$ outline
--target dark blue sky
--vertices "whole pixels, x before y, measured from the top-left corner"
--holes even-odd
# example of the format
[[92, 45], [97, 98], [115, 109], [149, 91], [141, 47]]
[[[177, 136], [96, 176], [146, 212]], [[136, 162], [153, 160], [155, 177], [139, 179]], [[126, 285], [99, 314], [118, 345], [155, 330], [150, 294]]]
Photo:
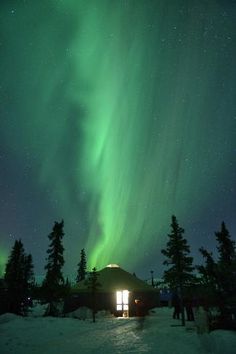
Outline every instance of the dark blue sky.
[[216, 248], [214, 233], [224, 219], [231, 234], [235, 239], [236, 191], [236, 79], [236, 1], [163, 1], [142, 0], [92, 1], [60, 0], [35, 2], [13, 0], [0, 2], [0, 54], [1, 58], [0, 81], [0, 258], [1, 272], [15, 239], [21, 238], [27, 252], [32, 252], [36, 274], [43, 274], [49, 234], [55, 220], [65, 220], [65, 275], [74, 274], [82, 247], [86, 250], [90, 267], [102, 267], [109, 263], [116, 263], [142, 277], [148, 277], [152, 268], [159, 277], [163, 272], [161, 250], [165, 245], [172, 213], [176, 215], [190, 244], [195, 263], [201, 262], [198, 248], [203, 245], [213, 252]]

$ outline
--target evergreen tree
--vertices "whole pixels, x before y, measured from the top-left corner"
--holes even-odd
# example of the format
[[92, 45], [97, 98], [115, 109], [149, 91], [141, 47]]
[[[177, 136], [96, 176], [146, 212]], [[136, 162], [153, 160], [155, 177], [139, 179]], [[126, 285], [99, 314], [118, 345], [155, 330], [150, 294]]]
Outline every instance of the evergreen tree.
[[205, 264], [197, 267], [201, 276], [200, 280], [204, 287], [203, 293], [204, 292], [208, 300], [212, 305], [217, 303], [221, 310], [222, 315], [224, 314], [226, 302], [230, 303], [235, 301], [236, 287], [236, 261], [235, 242], [231, 238], [229, 232], [226, 227], [224, 222], [222, 222], [220, 231], [215, 233], [216, 238], [217, 242], [217, 248], [219, 256], [218, 261], [214, 261], [212, 254], [203, 248], [199, 250], [205, 260]]
[[97, 308], [96, 300], [96, 296], [98, 289], [101, 285], [98, 281], [98, 274], [95, 267], [94, 267], [90, 273], [88, 280], [88, 288], [91, 292], [92, 298], [92, 310], [93, 322], [95, 322], [95, 316]]
[[183, 237], [184, 229], [179, 226], [176, 217], [172, 215], [171, 232], [168, 236], [169, 238], [166, 248], [161, 251], [163, 255], [167, 257], [163, 264], [169, 266], [168, 270], [164, 272], [164, 276], [165, 282], [169, 284], [171, 288], [178, 292], [180, 300], [181, 311], [182, 315], [182, 325], [185, 325], [185, 321], [184, 312], [183, 302], [184, 288], [191, 283], [195, 279], [192, 273], [194, 268], [192, 267], [193, 258], [189, 256], [190, 250], [187, 240]]
[[230, 298], [235, 297], [236, 291], [236, 255], [235, 242], [232, 240], [228, 230], [227, 229], [223, 221], [221, 225], [221, 229], [219, 232], [215, 232], [216, 239], [218, 244], [217, 248], [219, 256], [218, 265], [218, 270], [219, 286], [223, 297]]
[[34, 270], [32, 256], [33, 255], [29, 254], [25, 256], [24, 261], [24, 283], [25, 293], [25, 297], [27, 300], [24, 304], [24, 312], [27, 313], [28, 307], [28, 306], [32, 306], [32, 300], [31, 298], [33, 290], [35, 284], [34, 273], [33, 268]]
[[[67, 297], [67, 295], [68, 297], [71, 291], [71, 284], [68, 278], [69, 277], [67, 277], [65, 282], [63, 286], [62, 287], [61, 292], [61, 296], [63, 299]], [[63, 308], [64, 310], [64, 305]], [[65, 315], [65, 312], [64, 313]]]
[[80, 261], [78, 265], [78, 271], [76, 279], [77, 282], [79, 282], [85, 279], [86, 273], [86, 256], [85, 251], [86, 250], [82, 249], [80, 255]]
[[202, 247], [199, 250], [203, 257], [205, 261], [205, 265], [196, 266], [201, 276], [201, 280], [203, 284], [207, 286], [211, 286], [215, 288], [217, 284], [217, 263], [214, 261], [212, 253], [208, 252], [207, 250]]
[[16, 240], [11, 252], [9, 259], [6, 265], [5, 274], [5, 279], [7, 287], [8, 299], [8, 304], [9, 308], [8, 311], [18, 314], [24, 314], [24, 312], [27, 308], [27, 298], [29, 295], [32, 287], [33, 281], [33, 264], [31, 255], [26, 255], [24, 249], [23, 244], [20, 240]]
[[24, 259], [24, 281], [27, 286], [28, 289], [30, 290], [34, 285], [34, 273], [33, 268], [34, 270], [32, 256], [31, 254], [27, 255], [26, 255]]
[[202, 247], [199, 250], [203, 257], [204, 261], [204, 265], [200, 265], [196, 267], [198, 269], [200, 276], [200, 283], [202, 286], [202, 294], [205, 294], [205, 296], [208, 300], [209, 303], [216, 305], [219, 301], [219, 289], [218, 280], [219, 282], [218, 275], [218, 265], [215, 261], [212, 254]]
[[71, 284], [67, 276], [66, 281], [64, 286], [65, 296], [69, 294], [71, 289]]
[[227, 267], [229, 267], [234, 263], [236, 255], [235, 248], [235, 241], [232, 240], [228, 230], [227, 229], [224, 222], [223, 221], [221, 225], [221, 229], [219, 232], [215, 232], [216, 238], [218, 243], [217, 250], [218, 248], [219, 258], [219, 263]]
[[62, 268], [64, 264], [64, 258], [63, 256], [64, 248], [62, 244], [62, 240], [64, 235], [63, 229], [64, 225], [63, 219], [61, 222], [55, 222], [52, 232], [50, 233], [48, 237], [50, 241], [49, 248], [47, 251], [48, 255], [47, 259], [47, 263], [45, 267], [46, 271], [46, 276], [42, 286], [45, 300], [49, 302], [50, 307], [49, 312], [50, 315], [54, 315], [53, 302], [59, 300], [62, 295], [64, 291], [64, 280], [62, 272]]

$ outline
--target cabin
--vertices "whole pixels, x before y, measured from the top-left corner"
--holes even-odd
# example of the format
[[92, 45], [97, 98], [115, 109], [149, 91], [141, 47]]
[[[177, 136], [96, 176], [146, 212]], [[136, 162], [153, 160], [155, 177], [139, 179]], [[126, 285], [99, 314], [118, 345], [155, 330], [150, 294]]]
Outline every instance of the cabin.
[[[97, 280], [99, 284], [95, 296], [96, 306], [96, 310], [106, 310], [117, 316], [127, 317], [135, 315], [135, 300], [141, 300], [145, 306], [147, 310], [155, 307], [159, 305], [159, 293], [157, 289], [149, 285], [144, 281], [131, 274], [115, 264], [111, 264], [97, 272]], [[92, 308], [94, 299], [88, 285], [88, 280], [85, 279], [77, 284], [72, 290], [70, 294], [65, 301], [64, 308], [64, 312], [66, 313], [74, 311], [80, 307], [87, 307]]]

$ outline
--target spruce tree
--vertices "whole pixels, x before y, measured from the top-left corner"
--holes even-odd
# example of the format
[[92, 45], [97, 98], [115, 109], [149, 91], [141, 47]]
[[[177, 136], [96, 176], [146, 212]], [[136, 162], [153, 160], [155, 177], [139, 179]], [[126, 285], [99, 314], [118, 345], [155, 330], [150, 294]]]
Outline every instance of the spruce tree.
[[86, 256], [85, 251], [86, 250], [82, 249], [80, 255], [80, 262], [78, 264], [78, 271], [76, 279], [77, 282], [79, 282], [85, 279], [86, 273]]
[[62, 241], [64, 234], [63, 230], [64, 224], [63, 220], [60, 222], [55, 222], [52, 232], [50, 233], [48, 237], [50, 241], [49, 247], [47, 251], [48, 255], [47, 259], [47, 263], [45, 267], [46, 271], [46, 276], [42, 286], [45, 300], [49, 302], [50, 307], [49, 312], [50, 315], [54, 315], [53, 302], [59, 300], [64, 290], [64, 280], [62, 272], [62, 268], [64, 264], [64, 259], [63, 255], [64, 249]]
[[236, 292], [236, 255], [235, 242], [232, 240], [228, 230], [227, 229], [223, 221], [221, 225], [221, 230], [215, 233], [216, 239], [218, 244], [217, 248], [219, 256], [218, 265], [218, 270], [219, 286], [222, 293], [222, 297], [230, 299], [235, 296]]
[[206, 250], [202, 248], [200, 250], [205, 260], [205, 264], [197, 267], [201, 276], [200, 281], [204, 286], [203, 291], [208, 301], [212, 305], [218, 305], [223, 317], [225, 316], [227, 304], [229, 305], [236, 302], [236, 257], [235, 242], [232, 240], [224, 222], [221, 225], [221, 230], [215, 233], [217, 244], [217, 248], [219, 257], [217, 261], [214, 260], [212, 254]]
[[201, 280], [203, 284], [207, 286], [211, 286], [215, 288], [217, 284], [217, 271], [218, 271], [217, 267], [217, 263], [214, 261], [212, 253], [207, 251], [207, 250], [202, 247], [199, 250], [203, 257], [205, 262], [205, 265], [196, 266], [201, 276]]
[[26, 255], [24, 249], [23, 244], [21, 240], [16, 240], [11, 252], [9, 259], [6, 265], [5, 274], [5, 279], [7, 287], [8, 299], [8, 304], [9, 308], [8, 311], [18, 314], [25, 314], [25, 310], [27, 310], [27, 298], [30, 294], [31, 289], [33, 284], [33, 264], [31, 255]]
[[24, 281], [27, 286], [28, 289], [31, 289], [34, 285], [34, 273], [33, 269], [34, 269], [33, 263], [32, 256], [33, 255], [29, 254], [25, 256], [24, 263]]
[[168, 283], [171, 288], [178, 292], [180, 300], [181, 311], [182, 315], [182, 325], [185, 325], [185, 321], [184, 312], [183, 301], [184, 289], [188, 284], [189, 286], [194, 279], [194, 277], [192, 273], [194, 268], [192, 267], [193, 258], [189, 256], [190, 252], [190, 248], [186, 240], [183, 236], [184, 232], [184, 229], [180, 227], [177, 220], [175, 216], [172, 216], [171, 233], [168, 235], [169, 239], [166, 248], [161, 251], [163, 255], [168, 258], [162, 263], [170, 268], [164, 272], [164, 278], [166, 283]]
[[98, 274], [95, 267], [94, 267], [90, 273], [88, 280], [88, 288], [91, 292], [92, 298], [92, 310], [93, 322], [95, 322], [95, 317], [97, 308], [96, 297], [96, 296], [98, 289], [101, 285], [98, 280]]
[[34, 269], [32, 257], [31, 253], [27, 255], [25, 255], [24, 262], [24, 281], [25, 297], [27, 300], [25, 304], [24, 302], [24, 311], [26, 314], [28, 310], [28, 306], [32, 306], [32, 300], [31, 298], [34, 286], [35, 286]]
[[199, 250], [202, 255], [204, 260], [204, 264], [196, 267], [199, 272], [200, 276], [200, 277], [199, 281], [202, 286], [202, 294], [203, 292], [210, 303], [216, 305], [219, 301], [219, 285], [218, 266], [217, 262], [214, 259], [212, 254], [202, 247]]
[[227, 229], [224, 222], [223, 221], [221, 225], [221, 229], [219, 232], [215, 232], [216, 239], [218, 243], [217, 250], [218, 248], [219, 258], [219, 263], [227, 267], [229, 267], [234, 263], [236, 255], [235, 248], [235, 241], [232, 240], [228, 230]]

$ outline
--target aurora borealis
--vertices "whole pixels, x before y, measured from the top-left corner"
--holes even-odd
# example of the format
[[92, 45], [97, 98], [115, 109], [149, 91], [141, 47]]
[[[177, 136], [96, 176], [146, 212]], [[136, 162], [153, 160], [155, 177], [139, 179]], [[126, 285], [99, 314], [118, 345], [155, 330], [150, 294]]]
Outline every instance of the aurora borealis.
[[5, 258], [15, 238], [21, 238], [27, 250], [32, 253], [37, 273], [42, 273], [48, 242], [47, 237], [55, 220], [63, 218], [65, 222], [65, 270], [67, 274], [75, 271], [81, 248], [85, 248], [90, 266], [100, 268], [109, 263], [118, 263], [128, 270], [147, 274], [151, 268], [157, 272], [161, 264], [160, 250], [164, 245], [172, 214], [176, 215], [180, 223], [185, 229], [194, 257], [201, 245], [214, 249], [214, 234], [223, 219], [235, 238], [236, 125], [236, 28], [236, 1], [152, 0], [80, 0], [8, 1], [0, 2], [1, 66], [0, 156], [1, 220], [0, 262]]

